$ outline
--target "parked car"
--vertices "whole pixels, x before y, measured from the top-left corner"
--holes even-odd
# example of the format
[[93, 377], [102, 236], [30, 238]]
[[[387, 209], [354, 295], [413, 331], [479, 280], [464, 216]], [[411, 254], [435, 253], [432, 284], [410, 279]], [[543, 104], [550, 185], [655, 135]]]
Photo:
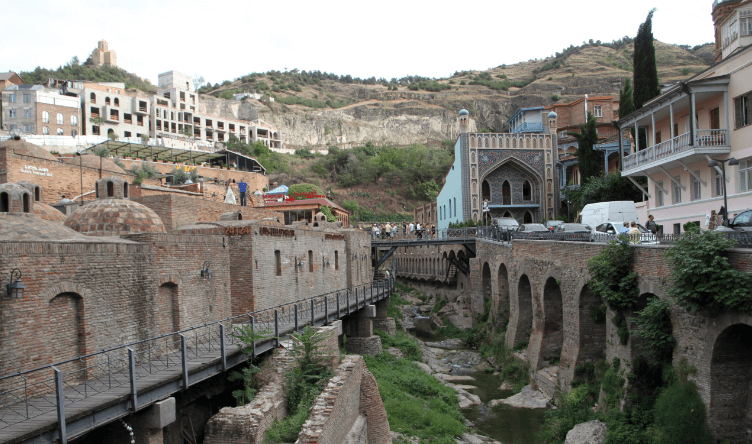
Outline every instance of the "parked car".
[[748, 209], [743, 211], [731, 220], [729, 222], [729, 227], [735, 231], [740, 232], [752, 232], [752, 209]]
[[593, 238], [592, 229], [589, 225], [576, 223], [564, 223], [558, 225], [554, 228], [555, 238], [560, 240], [579, 241], [585, 241], [590, 242]]
[[640, 222], [634, 202], [630, 201], [613, 201], [611, 202], [603, 202], [585, 205], [580, 215], [581, 223], [596, 227], [604, 223], [622, 221], [618, 223], [627, 222]]
[[549, 231], [553, 231], [555, 227], [564, 223], [563, 221], [559, 220], [548, 220], [543, 224]]
[[[617, 240], [621, 229], [623, 226], [623, 222], [615, 221], [609, 221], [611, 222], [606, 222], [599, 225], [593, 230], [594, 237], [594, 241], [599, 242], [607, 242], [613, 240]], [[645, 245], [659, 244], [660, 242], [656, 236], [640, 224], [637, 224], [637, 227], [641, 233], [639, 243]]]
[[544, 236], [550, 232], [543, 224], [524, 224], [519, 226], [519, 228], [516, 233], [515, 238], [538, 239], [544, 238]]

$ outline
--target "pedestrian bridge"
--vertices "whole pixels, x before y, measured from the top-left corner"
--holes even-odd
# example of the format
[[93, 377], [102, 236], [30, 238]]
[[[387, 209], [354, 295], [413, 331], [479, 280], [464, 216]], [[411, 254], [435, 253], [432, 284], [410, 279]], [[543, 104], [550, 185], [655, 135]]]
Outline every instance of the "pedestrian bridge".
[[[308, 325], [319, 326], [347, 316], [389, 296], [393, 291], [394, 277], [361, 285], [171, 333], [0, 378], [0, 443], [64, 443], [108, 423], [136, 412], [227, 370], [275, 347], [283, 340]], [[242, 327], [266, 334], [269, 338], [253, 344], [251, 353], [243, 353], [244, 345], [236, 334]]]

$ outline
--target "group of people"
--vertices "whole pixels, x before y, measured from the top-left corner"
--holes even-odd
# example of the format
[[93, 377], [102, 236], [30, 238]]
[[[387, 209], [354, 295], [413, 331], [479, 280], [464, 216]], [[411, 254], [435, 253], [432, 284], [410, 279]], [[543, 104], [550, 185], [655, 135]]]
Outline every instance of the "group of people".
[[[420, 223], [407, 222], [403, 222], [401, 231], [403, 237], [428, 238], [436, 238], [436, 226], [432, 224], [430, 227], [421, 225]], [[393, 238], [397, 238], [400, 232], [399, 225], [396, 223], [387, 222], [383, 227], [378, 224], [374, 224], [372, 227], [372, 234], [374, 239], [383, 238], [381, 239]]]

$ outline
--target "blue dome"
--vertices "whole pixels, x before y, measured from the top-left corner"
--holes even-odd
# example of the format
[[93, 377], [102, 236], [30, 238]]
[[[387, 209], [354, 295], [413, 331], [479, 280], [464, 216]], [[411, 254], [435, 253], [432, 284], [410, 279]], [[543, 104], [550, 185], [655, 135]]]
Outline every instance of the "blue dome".
[[459, 111], [459, 115], [461, 116], [465, 115], [469, 115], [469, 113], [466, 109], [462, 109]]
[[555, 119], [559, 116], [553, 111], [551, 111], [548, 115], [548, 119]]

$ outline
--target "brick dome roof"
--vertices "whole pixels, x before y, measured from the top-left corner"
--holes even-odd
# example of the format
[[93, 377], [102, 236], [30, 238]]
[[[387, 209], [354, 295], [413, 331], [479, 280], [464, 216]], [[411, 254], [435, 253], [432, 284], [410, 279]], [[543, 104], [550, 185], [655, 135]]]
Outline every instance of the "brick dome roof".
[[35, 241], [51, 242], [58, 241], [87, 241], [86, 237], [62, 225], [61, 223], [39, 218], [39, 216], [28, 213], [0, 213], [0, 242], [12, 242]]
[[28, 142], [21, 140], [8, 139], [4, 141], [0, 142], [0, 148], [5, 147], [13, 150], [18, 154], [55, 161], [59, 161], [56, 157], [49, 153], [46, 149]]
[[49, 221], [57, 222], [62, 224], [66, 219], [66, 215], [49, 205], [45, 204], [41, 202], [35, 202], [34, 209], [34, 214], [39, 218]]
[[114, 236], [132, 233], [159, 233], [167, 231], [159, 216], [152, 210], [142, 204], [125, 199], [116, 199], [106, 198], [93, 201], [83, 206], [70, 215], [65, 221], [64, 225], [80, 233], [91, 236]]

